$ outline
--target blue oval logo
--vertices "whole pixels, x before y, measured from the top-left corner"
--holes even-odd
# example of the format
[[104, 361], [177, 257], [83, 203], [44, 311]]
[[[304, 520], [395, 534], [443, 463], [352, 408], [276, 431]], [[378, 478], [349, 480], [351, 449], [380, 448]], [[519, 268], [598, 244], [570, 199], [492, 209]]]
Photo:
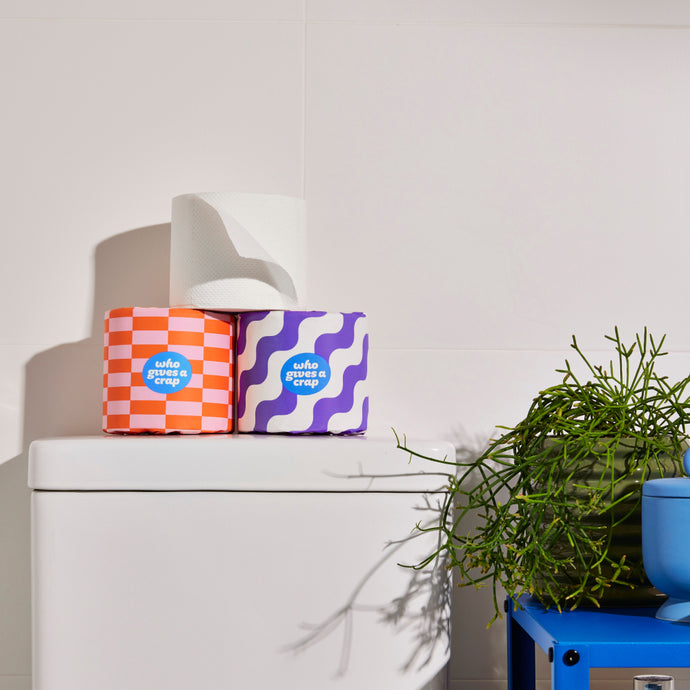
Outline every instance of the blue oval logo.
[[183, 389], [190, 383], [192, 375], [192, 368], [188, 359], [179, 353], [167, 351], [156, 354], [149, 358], [143, 366], [142, 375], [145, 385], [154, 392], [165, 394], [173, 393]]
[[300, 353], [288, 359], [281, 369], [281, 381], [287, 390], [298, 395], [310, 395], [321, 391], [329, 382], [331, 375], [330, 367], [326, 359], [313, 353]]

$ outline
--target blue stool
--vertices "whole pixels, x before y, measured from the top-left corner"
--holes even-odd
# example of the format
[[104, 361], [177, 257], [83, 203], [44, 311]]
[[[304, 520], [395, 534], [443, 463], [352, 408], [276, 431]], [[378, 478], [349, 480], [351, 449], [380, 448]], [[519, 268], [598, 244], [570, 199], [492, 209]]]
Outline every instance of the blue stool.
[[587, 690], [590, 686], [590, 669], [595, 668], [645, 668], [690, 667], [690, 627], [655, 618], [656, 608], [579, 609], [559, 613], [555, 608], [547, 609], [525, 595], [515, 603], [509, 599], [506, 606], [507, 614], [508, 690], [535, 690], [535, 646], [541, 648], [551, 663], [552, 690]]

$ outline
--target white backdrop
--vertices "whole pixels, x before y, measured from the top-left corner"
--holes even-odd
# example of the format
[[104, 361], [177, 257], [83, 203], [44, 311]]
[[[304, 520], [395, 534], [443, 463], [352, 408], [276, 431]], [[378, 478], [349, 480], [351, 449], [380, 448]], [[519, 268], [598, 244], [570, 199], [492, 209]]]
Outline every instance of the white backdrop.
[[[99, 432], [102, 312], [111, 306], [166, 306], [170, 202], [179, 193], [222, 190], [290, 194], [307, 198], [309, 232], [309, 304], [315, 308], [367, 311], [371, 330], [371, 429], [442, 438], [463, 447], [481, 446], [496, 425], [516, 422], [539, 387], [550, 383], [574, 332], [589, 352], [604, 347], [603, 335], [619, 324], [627, 338], [646, 325], [656, 334], [668, 333], [669, 371], [684, 375], [690, 363], [690, 325], [686, 317], [690, 203], [690, 5], [680, 0], [485, 0], [198, 0], [0, 0], [1, 140], [2, 211], [0, 377], [0, 690], [28, 690], [30, 683], [29, 529], [25, 455], [30, 441], [41, 436]], [[504, 629], [500, 622], [487, 631], [488, 597], [463, 589], [455, 598], [451, 690], [505, 688]], [[629, 684], [631, 671], [597, 673], [598, 688]]]

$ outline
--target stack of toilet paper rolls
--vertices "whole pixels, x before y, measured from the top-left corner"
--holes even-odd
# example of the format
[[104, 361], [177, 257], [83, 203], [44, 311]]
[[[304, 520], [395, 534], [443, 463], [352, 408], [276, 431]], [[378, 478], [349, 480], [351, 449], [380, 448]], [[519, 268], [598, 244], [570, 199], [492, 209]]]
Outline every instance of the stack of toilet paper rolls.
[[173, 199], [171, 243], [170, 308], [118, 308], [105, 313], [103, 430], [110, 433], [227, 433], [236, 430], [247, 433], [359, 433], [366, 430], [368, 414], [367, 375], [368, 341], [366, 317], [362, 312], [342, 313], [300, 310], [304, 297], [305, 269], [305, 212], [303, 200], [274, 195], [213, 193], [184, 195]]

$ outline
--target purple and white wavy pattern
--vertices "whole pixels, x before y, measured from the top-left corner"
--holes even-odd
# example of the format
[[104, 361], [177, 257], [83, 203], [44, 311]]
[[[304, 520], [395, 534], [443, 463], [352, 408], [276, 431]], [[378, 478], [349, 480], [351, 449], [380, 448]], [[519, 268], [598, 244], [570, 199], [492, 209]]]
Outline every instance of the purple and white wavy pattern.
[[[324, 315], [326, 312], [293, 312], [272, 311], [268, 312], [253, 312], [240, 314], [238, 321], [237, 359], [238, 373], [238, 419], [247, 419], [250, 415], [253, 421], [256, 406], [263, 399], [261, 389], [265, 389], [274, 384], [277, 388], [273, 398], [277, 407], [284, 407], [290, 400], [278, 400], [282, 386], [279, 379], [274, 381], [269, 375], [269, 364], [272, 356], [280, 356], [280, 352], [291, 352], [298, 342], [300, 324], [306, 319]], [[283, 362], [291, 355], [283, 356]]]
[[[368, 416], [367, 371], [368, 337], [365, 316], [360, 313], [347, 314], [315, 312], [260, 312], [240, 315], [238, 334], [238, 428], [240, 432], [301, 433], [349, 433], [365, 430]], [[302, 353], [315, 353], [328, 360], [332, 375], [325, 388], [313, 395], [296, 395], [283, 388], [280, 373], [283, 365], [290, 357]]]

